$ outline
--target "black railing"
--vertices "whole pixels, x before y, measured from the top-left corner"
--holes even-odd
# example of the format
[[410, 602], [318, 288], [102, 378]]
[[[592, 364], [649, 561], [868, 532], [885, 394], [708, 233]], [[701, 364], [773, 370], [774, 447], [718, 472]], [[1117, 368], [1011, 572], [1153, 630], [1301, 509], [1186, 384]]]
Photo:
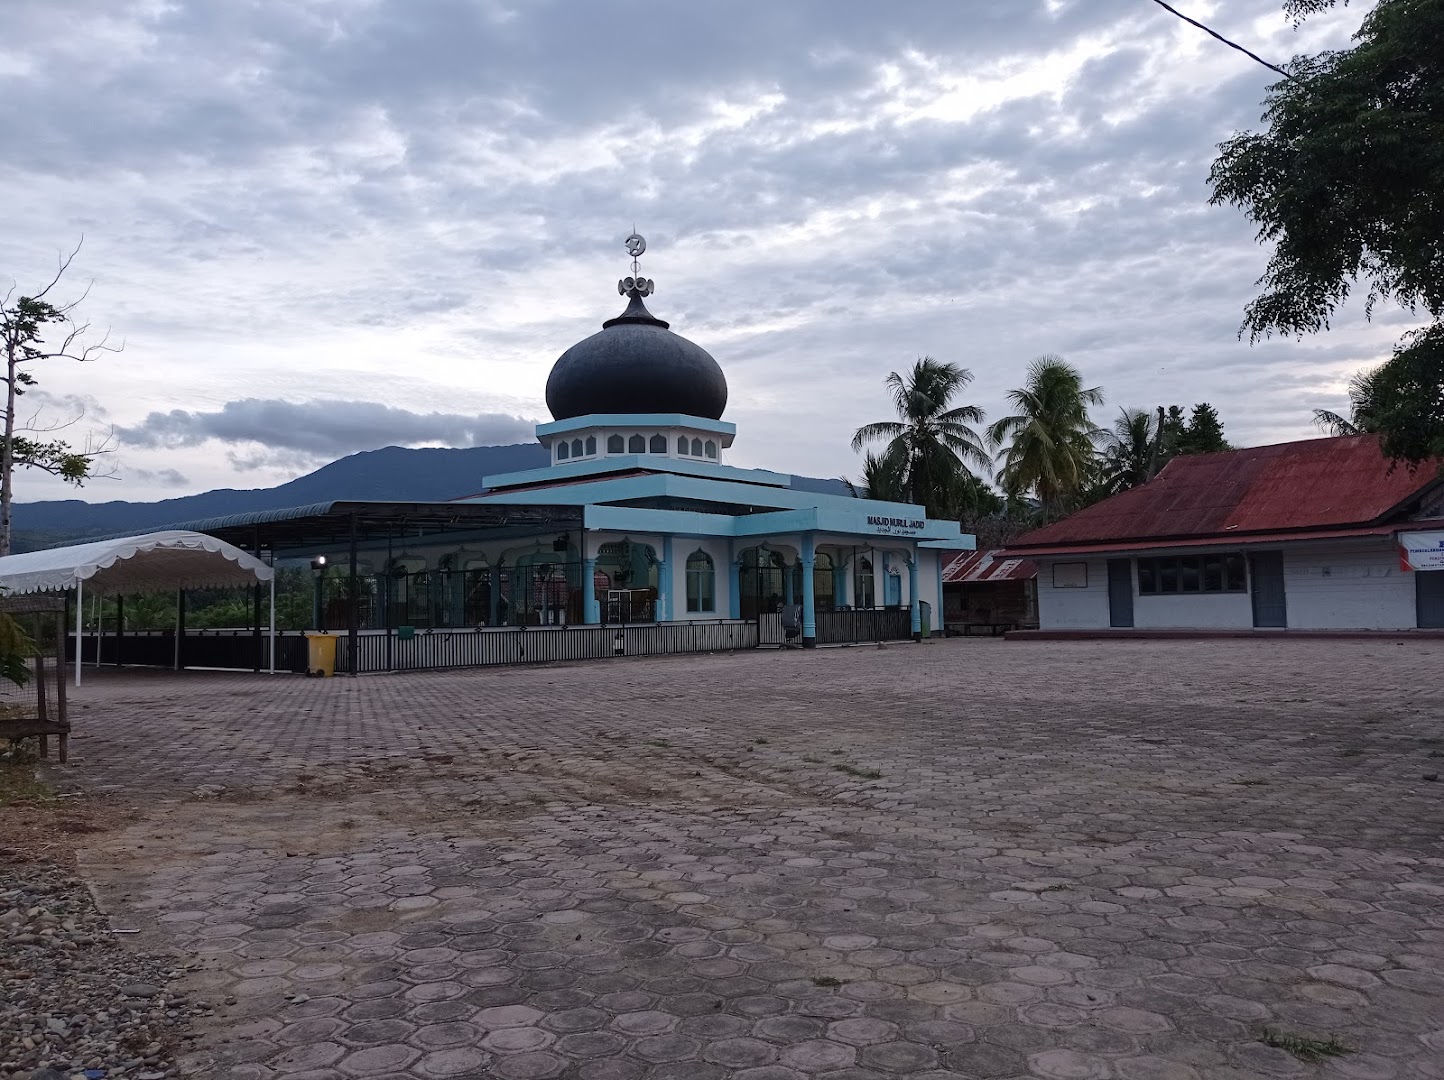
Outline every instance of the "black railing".
[[[357, 673], [364, 673], [604, 659], [609, 657], [714, 652], [754, 648], [758, 645], [757, 625], [743, 621], [718, 620], [620, 626], [525, 627], [419, 631], [407, 639], [380, 631], [357, 636]], [[352, 672], [349, 639], [338, 637], [337, 671]]]
[[[269, 639], [265, 631], [258, 637], [249, 629], [187, 631], [181, 642], [178, 666], [246, 670], [267, 670], [269, 666]], [[98, 638], [95, 634], [84, 634], [81, 651], [83, 664], [95, 664], [98, 647], [102, 665], [174, 667], [177, 662], [175, 631], [127, 631], [118, 637], [112, 632]], [[307, 670], [307, 646], [303, 633], [296, 631], [278, 632], [276, 638], [276, 670], [303, 673]], [[73, 632], [66, 637], [67, 659], [74, 660], [75, 638]]]

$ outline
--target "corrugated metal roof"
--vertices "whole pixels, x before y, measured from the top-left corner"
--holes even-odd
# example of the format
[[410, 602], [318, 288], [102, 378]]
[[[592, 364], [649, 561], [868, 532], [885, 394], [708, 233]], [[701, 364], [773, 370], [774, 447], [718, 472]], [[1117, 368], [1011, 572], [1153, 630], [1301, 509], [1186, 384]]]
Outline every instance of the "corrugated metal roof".
[[1037, 575], [1036, 566], [1031, 560], [1007, 556], [1000, 549], [962, 552], [943, 568], [943, 582], [949, 584], [1026, 580]]
[[1029, 552], [1044, 548], [1153, 540], [1245, 537], [1251, 534], [1362, 527], [1384, 523], [1441, 481], [1436, 463], [1425, 463], [1412, 473], [1403, 465], [1392, 469], [1380, 449], [1377, 435], [1308, 440], [1220, 453], [1175, 457], [1153, 480], [1020, 537], [1007, 548], [1011, 552]]
[[1387, 537], [1399, 532], [1414, 529], [1431, 530], [1444, 526], [1441, 520], [1395, 522], [1382, 525], [1356, 528], [1235, 534], [1225, 537], [1203, 537], [1058, 545], [1050, 547], [1031, 547], [1026, 551], [1029, 557], [1070, 556], [1128, 551], [1143, 554], [1153, 551], [1195, 548], [1217, 548], [1222, 545], [1247, 545], [1274, 544], [1307, 541], [1374, 537]]

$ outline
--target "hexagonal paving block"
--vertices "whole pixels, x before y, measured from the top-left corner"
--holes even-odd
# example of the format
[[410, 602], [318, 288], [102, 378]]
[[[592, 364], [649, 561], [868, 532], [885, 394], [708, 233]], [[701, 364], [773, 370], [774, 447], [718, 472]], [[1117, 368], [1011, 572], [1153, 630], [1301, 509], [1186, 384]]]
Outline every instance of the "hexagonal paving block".
[[540, 1050], [550, 1045], [556, 1040], [557, 1036], [538, 1027], [521, 1026], [498, 1029], [489, 1033], [480, 1044], [490, 1051], [499, 1054], [506, 1054]]
[[642, 1037], [632, 1045], [631, 1053], [644, 1060], [656, 1064], [694, 1059], [698, 1056], [701, 1044], [698, 1040], [679, 1034]]
[[483, 1008], [476, 1014], [475, 1023], [485, 1029], [490, 1030], [507, 1027], [535, 1025], [544, 1015], [541, 1011], [521, 1004], [511, 1004], [502, 1006]]
[[610, 1026], [617, 1030], [632, 1035], [653, 1035], [662, 1034], [672, 1031], [679, 1022], [679, 1018], [669, 1013], [652, 1010], [623, 1013], [614, 1018]]
[[900, 1041], [878, 1044], [864, 1048], [858, 1053], [861, 1063], [871, 1068], [897, 1074], [911, 1075], [935, 1067], [938, 1063], [938, 1054], [930, 1047], [917, 1043]]
[[887, 1041], [897, 1037], [898, 1029], [897, 1024], [867, 1017], [859, 1017], [838, 1021], [828, 1026], [827, 1032], [828, 1038], [837, 1042], [859, 1047]]
[[1038, 1075], [1053, 1080], [1107, 1080], [1111, 1074], [1107, 1060], [1098, 1056], [1065, 1049], [1055, 1049], [1036, 1053], [1028, 1059], [1030, 1068]]
[[415, 1070], [423, 1076], [441, 1078], [479, 1074], [491, 1061], [490, 1055], [470, 1047], [454, 1047], [427, 1053], [415, 1066]]
[[356, 1076], [366, 1076], [391, 1073], [402, 1071], [422, 1055], [419, 1051], [405, 1044], [391, 1043], [372, 1047], [350, 1054], [340, 1062], [339, 1068], [346, 1073]]
[[568, 1067], [567, 1059], [546, 1051], [539, 1051], [506, 1056], [495, 1061], [492, 1067], [494, 1072], [507, 1080], [547, 1080], [561, 1075]]
[[407, 1041], [424, 1050], [433, 1050], [462, 1045], [473, 1045], [481, 1039], [481, 1030], [471, 1023], [458, 1021], [420, 1026]]
[[850, 1067], [854, 1062], [857, 1053], [853, 1047], [826, 1039], [814, 1039], [784, 1047], [781, 1053], [781, 1061], [784, 1065], [808, 1073], [824, 1072]]
[[703, 1059], [734, 1069], [749, 1068], [771, 1063], [777, 1059], [777, 1049], [769, 1043], [751, 1038], [743, 1037], [717, 1040], [703, 1048]]

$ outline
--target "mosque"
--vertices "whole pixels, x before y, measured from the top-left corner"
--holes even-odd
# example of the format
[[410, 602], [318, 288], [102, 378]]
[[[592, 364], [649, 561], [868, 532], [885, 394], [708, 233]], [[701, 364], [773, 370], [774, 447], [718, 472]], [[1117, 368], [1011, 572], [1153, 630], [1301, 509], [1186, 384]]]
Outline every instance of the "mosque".
[[578, 507], [583, 527], [575, 533], [485, 544], [464, 553], [463, 570], [473, 571], [472, 607], [484, 590], [488, 624], [542, 624], [749, 619], [800, 603], [802, 645], [816, 644], [819, 624], [833, 613], [880, 609], [909, 611], [912, 634], [941, 629], [943, 551], [974, 546], [955, 521], [928, 520], [923, 507], [797, 489], [789, 475], [727, 465], [737, 428], [723, 419], [729, 388], [720, 364], [703, 348], [674, 332], [645, 306], [655, 284], [641, 275], [638, 261], [646, 242], [635, 233], [627, 239], [634, 273], [617, 283], [626, 309], [559, 356], [546, 383], [546, 403], [553, 419], [535, 429], [551, 458], [547, 468], [486, 477], [484, 493], [466, 501], [510, 505], [564, 505]]

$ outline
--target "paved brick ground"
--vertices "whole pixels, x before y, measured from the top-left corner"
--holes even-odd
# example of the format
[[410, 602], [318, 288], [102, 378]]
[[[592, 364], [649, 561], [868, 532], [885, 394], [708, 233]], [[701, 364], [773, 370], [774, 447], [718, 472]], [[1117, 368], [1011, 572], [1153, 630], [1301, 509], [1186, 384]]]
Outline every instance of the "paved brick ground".
[[[84, 866], [117, 919], [205, 961], [188, 989], [227, 1005], [188, 1070], [234, 1078], [500, 1077], [504, 1080], [939, 1077], [1170, 1080], [1258, 1077], [1444, 1078], [1444, 780], [1444, 642], [999, 643], [974, 641], [335, 680], [168, 674], [102, 674], [81, 693], [73, 766], [59, 774], [99, 805], [142, 809], [84, 853]], [[1311, 1065], [1261, 1039], [1265, 1030], [1347, 1042], [1352, 1053]]]

